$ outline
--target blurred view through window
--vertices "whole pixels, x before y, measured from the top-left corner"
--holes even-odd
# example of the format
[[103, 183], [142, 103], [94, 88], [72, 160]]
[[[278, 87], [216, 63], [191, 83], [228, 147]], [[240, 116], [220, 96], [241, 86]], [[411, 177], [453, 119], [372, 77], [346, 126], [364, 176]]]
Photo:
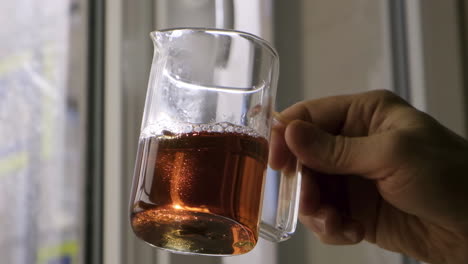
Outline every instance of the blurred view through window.
[[26, 264], [37, 263], [79, 263], [80, 259], [83, 227], [83, 192], [84, 92], [84, 35], [83, 7], [79, 1], [63, 0], [20, 0], [16, 1], [1, 1], [0, 6], [0, 55], [0, 229], [0, 263]]

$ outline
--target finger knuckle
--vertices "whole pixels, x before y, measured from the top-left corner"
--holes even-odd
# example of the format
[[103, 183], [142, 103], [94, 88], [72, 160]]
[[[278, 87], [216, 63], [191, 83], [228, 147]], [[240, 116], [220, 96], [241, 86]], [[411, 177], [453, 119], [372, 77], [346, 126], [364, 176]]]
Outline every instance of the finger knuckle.
[[400, 98], [397, 95], [392, 92], [388, 90], [382, 89], [378, 90], [376, 90], [369, 92], [374, 96], [376, 96], [383, 99], [389, 99]]
[[332, 151], [331, 157], [331, 161], [335, 166], [340, 167], [345, 167], [349, 164], [350, 154], [348, 143], [349, 141], [343, 136], [340, 135], [335, 137], [332, 148], [331, 153]]
[[414, 144], [415, 140], [414, 135], [406, 131], [396, 131], [391, 133], [387, 144], [387, 148], [386, 154], [387, 158], [394, 160], [397, 159], [405, 160], [414, 149]]
[[396, 94], [388, 90], [375, 90], [371, 96], [375, 96], [381, 104], [387, 107], [398, 105], [409, 105], [406, 101]]

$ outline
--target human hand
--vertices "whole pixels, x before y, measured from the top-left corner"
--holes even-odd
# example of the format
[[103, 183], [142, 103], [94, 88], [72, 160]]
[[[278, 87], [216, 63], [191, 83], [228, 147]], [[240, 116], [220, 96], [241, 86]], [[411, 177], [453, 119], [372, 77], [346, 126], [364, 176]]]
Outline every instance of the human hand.
[[301, 192], [300, 221], [317, 235], [322, 242], [330, 244], [354, 244], [364, 239], [386, 249], [403, 253], [423, 261], [434, 263], [468, 263], [468, 142], [441, 125], [428, 115], [417, 110], [397, 96], [387, 91], [374, 91], [360, 94], [333, 97], [301, 102], [290, 107], [281, 113], [281, 119], [290, 120], [287, 125], [275, 127], [272, 131], [270, 165], [275, 169], [285, 169], [296, 157], [305, 166]]

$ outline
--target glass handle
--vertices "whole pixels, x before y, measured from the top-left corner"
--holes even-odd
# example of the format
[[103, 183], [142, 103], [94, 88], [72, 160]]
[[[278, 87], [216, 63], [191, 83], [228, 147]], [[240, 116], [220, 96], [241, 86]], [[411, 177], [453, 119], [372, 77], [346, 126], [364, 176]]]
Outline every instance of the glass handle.
[[273, 242], [280, 242], [289, 239], [295, 231], [297, 224], [302, 173], [302, 164], [297, 160], [296, 165], [295, 172], [290, 173], [286, 172], [281, 173], [276, 171], [268, 170], [266, 179], [265, 188], [264, 204], [263, 208], [262, 219], [260, 227], [260, 236], [263, 238]]
[[[301, 186], [302, 170], [302, 166], [298, 161], [296, 164], [296, 173], [292, 174], [282, 173], [279, 179], [279, 183], [277, 189], [278, 197], [277, 202], [276, 215], [273, 221], [266, 219], [262, 217], [262, 221], [260, 225], [260, 235], [261, 237], [273, 242], [279, 242], [287, 240], [293, 235], [297, 225], [297, 217], [299, 213], [299, 197]], [[264, 201], [264, 203], [268, 203], [270, 201]]]
[[[276, 208], [271, 208], [267, 205], [273, 200], [267, 198], [264, 201], [265, 205], [260, 226], [260, 236], [263, 238], [273, 242], [279, 242], [287, 240], [293, 235], [297, 225], [297, 219], [299, 212], [299, 196], [301, 187], [302, 169], [302, 165], [300, 162], [296, 162], [296, 173], [281, 173], [275, 172], [267, 174], [267, 182], [265, 188], [270, 189], [265, 192], [271, 192], [271, 189], [276, 189], [277, 199]], [[274, 217], [268, 217], [268, 215], [272, 216]]]

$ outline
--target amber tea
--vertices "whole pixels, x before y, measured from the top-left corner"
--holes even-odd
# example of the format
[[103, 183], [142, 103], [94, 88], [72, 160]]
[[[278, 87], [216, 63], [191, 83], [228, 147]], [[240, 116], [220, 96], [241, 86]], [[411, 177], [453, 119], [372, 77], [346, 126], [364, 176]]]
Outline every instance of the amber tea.
[[268, 151], [268, 143], [266, 139], [252, 133], [243, 133], [241, 127], [231, 126], [223, 130], [233, 132], [211, 132], [205, 131], [180, 134], [173, 134], [167, 131], [162, 135], [144, 138], [140, 141], [134, 178], [138, 181], [134, 185], [134, 203], [131, 210], [131, 223], [136, 235], [145, 241], [155, 246], [173, 250], [207, 254], [241, 254], [249, 251], [257, 244], [263, 180], [267, 165]]

